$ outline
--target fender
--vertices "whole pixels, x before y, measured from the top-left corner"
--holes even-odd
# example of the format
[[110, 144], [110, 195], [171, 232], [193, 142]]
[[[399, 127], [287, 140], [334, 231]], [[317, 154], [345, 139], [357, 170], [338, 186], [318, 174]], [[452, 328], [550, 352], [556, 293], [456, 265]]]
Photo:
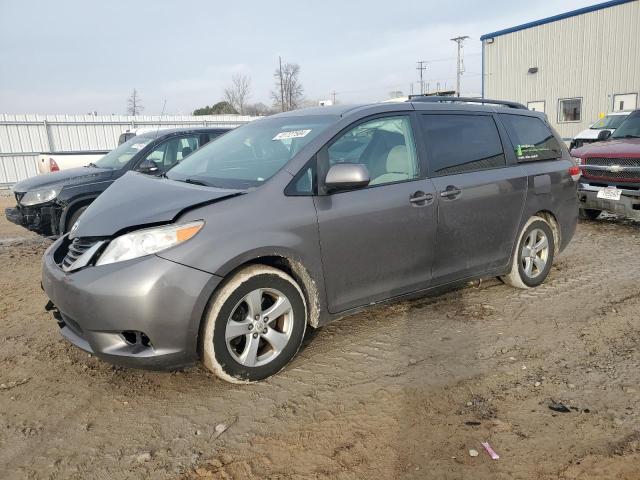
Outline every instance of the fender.
[[89, 204], [95, 200], [99, 194], [98, 195], [94, 194], [88, 194], [77, 197], [72, 201], [64, 204], [64, 206], [61, 205], [61, 213], [58, 225], [58, 232], [61, 236], [64, 231], [64, 228], [66, 224], [69, 211], [75, 206], [79, 204], [89, 202]]
[[263, 263], [278, 267], [282, 267], [277, 259], [281, 259], [294, 278], [300, 283], [305, 292], [309, 306], [309, 324], [314, 327], [318, 327], [327, 323], [331, 318], [326, 307], [326, 297], [321, 265], [317, 265], [313, 268], [309, 268], [309, 262], [305, 262], [295, 251], [285, 247], [260, 247], [243, 253], [231, 259], [223, 265], [215, 272], [216, 276], [225, 278], [235, 270], [247, 264], [252, 263]]

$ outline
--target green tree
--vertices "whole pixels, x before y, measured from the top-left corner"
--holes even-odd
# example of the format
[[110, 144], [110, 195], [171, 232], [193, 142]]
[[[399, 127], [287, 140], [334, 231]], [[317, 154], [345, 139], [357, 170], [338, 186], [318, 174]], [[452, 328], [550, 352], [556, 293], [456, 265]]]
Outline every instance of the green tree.
[[205, 115], [228, 114], [238, 114], [237, 110], [227, 101], [222, 101], [217, 103], [212, 106], [207, 106], [194, 110], [193, 115]]

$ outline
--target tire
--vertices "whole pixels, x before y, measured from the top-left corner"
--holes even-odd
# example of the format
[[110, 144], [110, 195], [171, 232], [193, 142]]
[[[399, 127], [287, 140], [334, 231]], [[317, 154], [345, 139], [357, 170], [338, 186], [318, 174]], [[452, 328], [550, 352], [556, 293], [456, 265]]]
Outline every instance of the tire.
[[525, 289], [537, 287], [544, 282], [551, 268], [554, 259], [555, 245], [553, 230], [547, 221], [541, 217], [535, 216], [530, 218], [523, 228], [518, 238], [518, 243], [514, 253], [510, 273], [500, 278], [504, 282], [517, 288]]
[[[234, 383], [244, 383], [262, 380], [279, 372], [297, 354], [305, 335], [307, 320], [307, 307], [303, 292], [293, 278], [281, 271], [265, 265], [253, 265], [239, 271], [223, 285], [221, 289], [213, 295], [204, 322], [201, 338], [201, 349], [204, 365], [221, 379]], [[267, 319], [269, 312], [278, 316]]]
[[602, 212], [602, 210], [590, 209], [581, 209], [579, 210], [580, 218], [584, 219], [595, 220], [599, 217]]
[[80, 208], [76, 210], [70, 218], [66, 225], [65, 232], [63, 233], [66, 233], [70, 231], [73, 226], [78, 220], [81, 215], [88, 207], [88, 205], [86, 206], [80, 207]]

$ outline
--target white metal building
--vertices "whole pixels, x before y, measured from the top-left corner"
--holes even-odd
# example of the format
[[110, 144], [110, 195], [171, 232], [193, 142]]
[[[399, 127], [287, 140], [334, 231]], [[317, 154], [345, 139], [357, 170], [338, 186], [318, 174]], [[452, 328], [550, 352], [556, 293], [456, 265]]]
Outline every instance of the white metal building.
[[640, 0], [614, 0], [484, 35], [481, 37], [483, 57], [483, 97], [488, 98], [519, 101], [534, 110], [546, 112], [550, 122], [565, 139], [569, 139], [609, 111], [640, 109]]
[[119, 135], [128, 129], [144, 127], [206, 127], [229, 126], [234, 127], [248, 122], [258, 117], [238, 115], [174, 116], [130, 116], [56, 115], [42, 115], [28, 114], [22, 115], [0, 114], [0, 189], [10, 186], [21, 180], [37, 174], [37, 158], [40, 153], [81, 152], [109, 151], [117, 146]]

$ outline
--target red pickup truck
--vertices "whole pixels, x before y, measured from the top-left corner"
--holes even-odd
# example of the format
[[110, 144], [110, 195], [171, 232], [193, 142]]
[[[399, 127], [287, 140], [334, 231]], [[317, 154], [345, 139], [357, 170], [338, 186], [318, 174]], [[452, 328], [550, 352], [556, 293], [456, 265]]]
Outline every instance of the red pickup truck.
[[572, 150], [571, 154], [581, 169], [581, 177], [578, 183], [578, 199], [582, 217], [596, 219], [602, 211], [622, 214], [635, 218], [640, 218], [640, 110], [636, 110], [611, 134], [607, 131], [601, 131], [598, 142]]

